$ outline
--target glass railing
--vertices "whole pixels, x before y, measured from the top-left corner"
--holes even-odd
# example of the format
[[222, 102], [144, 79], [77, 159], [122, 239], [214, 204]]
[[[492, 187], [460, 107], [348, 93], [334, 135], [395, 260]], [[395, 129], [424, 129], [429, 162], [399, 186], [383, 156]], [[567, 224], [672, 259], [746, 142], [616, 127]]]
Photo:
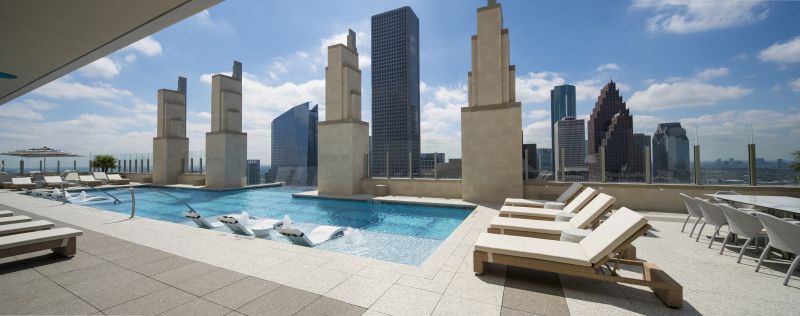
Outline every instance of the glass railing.
[[423, 153], [416, 157], [410, 154], [384, 153], [383, 154], [367, 155], [365, 159], [367, 169], [366, 174], [373, 178], [395, 178], [440, 179], [461, 179], [461, 158], [449, 158], [444, 152], [433, 152], [431, 153]]

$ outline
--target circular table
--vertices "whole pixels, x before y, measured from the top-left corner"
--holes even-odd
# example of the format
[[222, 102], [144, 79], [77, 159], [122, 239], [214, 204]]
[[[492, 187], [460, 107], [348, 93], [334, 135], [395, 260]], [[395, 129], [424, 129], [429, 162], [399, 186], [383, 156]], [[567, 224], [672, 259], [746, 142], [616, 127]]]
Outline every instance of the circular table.
[[579, 242], [591, 233], [591, 230], [580, 229], [574, 228], [569, 228], [564, 230], [563, 230], [560, 237], [560, 241], [565, 241], [575, 243]]

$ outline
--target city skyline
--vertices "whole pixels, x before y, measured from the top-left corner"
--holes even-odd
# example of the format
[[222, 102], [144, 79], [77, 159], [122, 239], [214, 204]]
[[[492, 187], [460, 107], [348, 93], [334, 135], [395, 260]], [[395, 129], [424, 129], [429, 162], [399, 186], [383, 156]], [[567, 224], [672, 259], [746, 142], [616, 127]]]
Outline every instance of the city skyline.
[[[474, 31], [475, 20], [472, 11], [486, 2], [446, 3], [411, 1], [368, 2], [345, 2], [348, 11], [323, 2], [299, 5], [284, 3], [225, 2], [179, 23], [16, 100], [0, 107], [3, 134], [0, 141], [8, 150], [46, 145], [86, 154], [91, 150], [112, 153], [150, 153], [150, 140], [155, 134], [155, 90], [172, 85], [176, 75], [188, 77], [187, 132], [192, 152], [204, 148], [202, 133], [209, 130], [208, 113], [211, 74], [228, 71], [231, 58], [248, 64], [244, 79], [244, 129], [250, 137], [248, 157], [268, 162], [269, 131], [262, 125], [295, 104], [311, 99], [323, 109], [321, 64], [317, 62], [323, 45], [341, 41], [345, 33], [330, 31], [351, 27], [358, 32], [363, 68], [370, 67], [369, 16], [408, 4], [420, 17], [420, 46], [422, 152], [444, 152], [450, 157], [461, 157], [458, 108], [466, 103], [466, 80], [463, 75], [469, 68], [468, 38]], [[545, 146], [552, 141], [549, 133], [548, 90], [567, 82], [576, 85], [577, 117], [585, 119], [602, 83], [612, 77], [618, 82], [634, 117], [635, 132], [651, 133], [660, 122], [682, 122], [692, 144], [698, 127], [703, 160], [745, 158], [752, 122], [759, 157], [787, 160], [790, 149], [800, 147], [800, 141], [783, 136], [800, 134], [797, 98], [800, 87], [796, 47], [800, 47], [800, 36], [788, 26], [800, 10], [800, 4], [789, 2], [749, 2], [717, 8], [721, 16], [727, 12], [738, 19], [710, 22], [686, 5], [655, 6], [645, 0], [602, 5], [589, 3], [571, 8], [571, 16], [558, 15], [566, 4], [504, 0], [506, 24], [517, 32], [512, 35], [511, 57], [517, 66], [517, 95], [523, 106], [524, 142]], [[620, 19], [595, 25], [591, 31], [578, 27], [562, 27], [556, 36], [545, 27], [554, 20], [577, 21], [597, 12], [613, 14]], [[318, 21], [291, 22], [290, 17], [307, 16], [309, 7], [331, 14]], [[364, 118], [370, 118], [370, 77], [364, 69]], [[587, 55], [586, 48], [603, 44], [608, 34], [614, 34], [616, 47]], [[563, 49], [547, 53], [539, 44], [547, 40]], [[684, 17], [685, 24], [675, 24], [662, 17]], [[533, 18], [520, 18], [522, 13], [534, 14]], [[79, 127], [87, 122], [96, 128]], [[263, 32], [274, 27], [279, 32]], [[449, 23], [436, 23], [446, 17]]]

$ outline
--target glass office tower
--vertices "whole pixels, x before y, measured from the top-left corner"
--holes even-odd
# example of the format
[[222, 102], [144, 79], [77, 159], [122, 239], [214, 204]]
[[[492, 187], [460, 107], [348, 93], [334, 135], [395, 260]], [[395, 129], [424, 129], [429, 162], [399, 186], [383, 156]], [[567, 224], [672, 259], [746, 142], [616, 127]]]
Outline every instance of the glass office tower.
[[311, 103], [307, 102], [294, 107], [273, 120], [271, 124], [271, 166], [269, 178], [277, 182], [283, 182], [294, 185], [316, 185], [317, 171], [317, 135], [318, 109], [316, 105], [309, 109]]
[[[556, 148], [555, 137], [555, 126], [557, 122], [566, 117], [576, 117], [576, 91], [575, 86], [567, 84], [559, 86], [555, 86], [551, 91], [551, 148]], [[553, 159], [551, 161], [551, 166], [555, 167], [555, 155], [553, 155]], [[554, 173], [556, 170], [549, 170]]]

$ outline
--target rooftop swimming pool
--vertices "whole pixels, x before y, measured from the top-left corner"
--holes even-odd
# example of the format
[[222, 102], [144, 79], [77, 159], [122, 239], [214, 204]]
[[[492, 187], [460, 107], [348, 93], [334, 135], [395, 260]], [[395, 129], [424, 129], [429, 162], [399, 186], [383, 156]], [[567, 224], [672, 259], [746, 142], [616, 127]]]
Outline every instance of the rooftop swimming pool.
[[[292, 193], [307, 191], [313, 188], [293, 187], [282, 187], [247, 189], [219, 192], [215, 191], [146, 187], [134, 188], [136, 200], [136, 216], [196, 226], [193, 222], [183, 217], [182, 212], [189, 210], [182, 202], [187, 203], [205, 218], [216, 220], [217, 216], [247, 211], [252, 217], [282, 219], [284, 215], [289, 215], [296, 226], [308, 231], [319, 225], [331, 225], [351, 228], [344, 236], [319, 244], [316, 248], [412, 265], [420, 265], [463, 221], [473, 209], [388, 203], [371, 203], [364, 201], [349, 201], [292, 197]], [[120, 205], [108, 202], [86, 204], [88, 206], [130, 215], [130, 193], [127, 188], [104, 190], [121, 200]], [[289, 243], [288, 239], [273, 231], [266, 239]], [[86, 191], [89, 196], [106, 196], [98, 192]], [[171, 198], [156, 191], [168, 193], [179, 200]], [[230, 232], [224, 225], [216, 230]]]

